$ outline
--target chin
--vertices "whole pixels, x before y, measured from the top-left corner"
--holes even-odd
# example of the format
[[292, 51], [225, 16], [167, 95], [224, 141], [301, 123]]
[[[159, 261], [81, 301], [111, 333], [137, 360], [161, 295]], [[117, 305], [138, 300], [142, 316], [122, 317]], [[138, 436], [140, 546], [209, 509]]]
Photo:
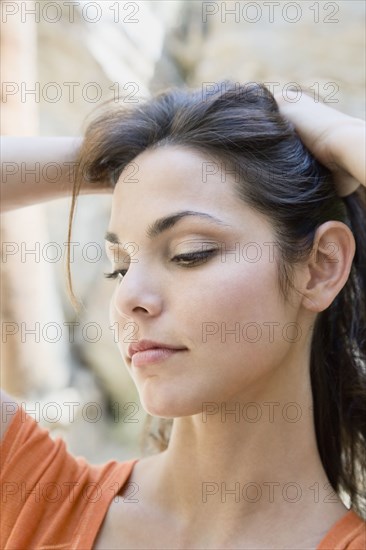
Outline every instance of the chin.
[[169, 419], [190, 416], [201, 413], [201, 408], [195, 410], [186, 406], [184, 407], [179, 407], [175, 405], [160, 403], [155, 402], [157, 401], [151, 400], [147, 401], [141, 400], [142, 406], [146, 412], [152, 416], [157, 417]]
[[202, 413], [202, 403], [200, 402], [193, 403], [184, 398], [181, 393], [179, 395], [175, 395], [171, 392], [153, 391], [145, 387], [143, 390], [139, 391], [139, 393], [141, 404], [145, 411], [152, 416], [164, 418], [175, 418], [195, 415]]

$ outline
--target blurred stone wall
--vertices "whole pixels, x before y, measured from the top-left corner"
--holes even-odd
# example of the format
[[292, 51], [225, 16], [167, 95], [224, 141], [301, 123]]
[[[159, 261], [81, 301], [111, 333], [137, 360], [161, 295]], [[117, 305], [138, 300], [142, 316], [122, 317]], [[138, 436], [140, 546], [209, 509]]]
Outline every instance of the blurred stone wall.
[[[88, 122], [88, 118], [99, 105], [120, 95], [119, 102], [137, 103], [150, 94], [174, 85], [214, 86], [217, 81], [227, 78], [237, 81], [263, 81], [276, 91], [286, 91], [286, 84], [296, 82], [302, 87], [309, 87], [332, 105], [355, 116], [364, 117], [365, 46], [364, 23], [364, 1], [317, 2], [211, 2], [169, 0], [149, 2], [118, 2], [96, 2], [76, 2], [73, 10], [59, 2], [61, 10], [41, 13], [36, 26], [38, 40], [37, 67], [38, 103], [33, 95], [26, 98], [29, 109], [38, 104], [40, 134], [45, 135], [80, 135]], [[72, 452], [86, 456], [92, 462], [102, 462], [114, 457], [121, 460], [139, 454], [138, 443], [144, 416], [136, 390], [122, 361], [109, 326], [108, 309], [113, 283], [103, 278], [103, 271], [110, 270], [104, 255], [103, 237], [108, 224], [111, 196], [79, 197], [72, 241], [75, 245], [75, 257], [72, 267], [75, 291], [87, 308], [77, 317], [67, 299], [64, 284], [64, 256], [57, 262], [41, 261], [37, 268], [47, 275], [36, 284], [49, 304], [46, 320], [59, 323], [62, 328], [62, 346], [54, 346], [52, 357], [49, 344], [43, 360], [31, 353], [31, 342], [18, 343], [27, 357], [28, 382], [19, 392], [31, 406], [37, 399], [40, 404], [77, 402], [74, 421], [70, 422], [69, 409], [62, 407], [63, 415], [58, 422], [49, 422], [44, 414], [40, 419], [55, 435], [62, 434]], [[37, 239], [45, 243], [54, 242], [65, 248], [70, 200], [62, 199], [45, 204], [46, 225]], [[17, 239], [31, 242], [35, 237], [27, 224], [17, 234]], [[9, 358], [6, 381], [9, 388], [15, 387]], [[63, 323], [79, 323], [73, 335]], [[19, 280], [27, 274], [27, 263], [20, 266]], [[53, 377], [57, 369], [62, 371], [56, 384]], [[18, 134], [18, 127], [15, 123], [9, 133]], [[96, 258], [95, 254], [99, 249], [102, 255]], [[98, 10], [90, 4], [100, 5]]]
[[[51, 264], [41, 266], [38, 260], [37, 244], [46, 232], [46, 217], [44, 205], [39, 205], [3, 214], [1, 222], [1, 241], [2, 247], [1, 282], [2, 353], [1, 384], [12, 394], [19, 397], [35, 393], [39, 389], [50, 391], [65, 384], [70, 367], [68, 346], [62, 342], [53, 343], [52, 346], [39, 338], [38, 326], [43, 322], [47, 322], [51, 311], [54, 320], [61, 321], [63, 317], [60, 296], [57, 291]], [[2, 10], [2, 23], [1, 46], [1, 135], [33, 136], [39, 132], [39, 102], [28, 102], [25, 97], [25, 91], [34, 90], [37, 77], [37, 23], [33, 20], [24, 20], [20, 17], [10, 17], [7, 21], [7, 13]], [[29, 9], [35, 8], [34, 2], [30, 1], [27, 5]], [[31, 234], [33, 242], [26, 242]], [[14, 10], [14, 3], [8, 5]], [[52, 371], [48, 366], [52, 363]], [[33, 173], [31, 180], [36, 177]]]
[[[354, 116], [365, 118], [365, 2], [361, 0], [345, 0], [329, 2], [306, 0], [291, 2], [282, 0], [262, 2], [245, 1], [209, 2], [187, 2], [183, 5], [179, 23], [167, 35], [164, 54], [166, 60], [172, 60], [184, 80], [191, 86], [211, 85], [223, 79], [231, 79], [235, 82], [253, 81], [266, 83], [272, 91], [286, 93], [286, 84], [297, 83], [300, 89], [310, 88], [316, 99], [322, 98], [331, 105]], [[158, 71], [154, 84], [156, 88], [169, 86], [169, 63], [165, 61]]]
[[[10, 135], [14, 127], [18, 129], [19, 135], [31, 135], [37, 132], [37, 124], [38, 116], [37, 109], [28, 109], [14, 93], [20, 70], [25, 82], [35, 79], [35, 64], [36, 30], [35, 25], [28, 25], [25, 29], [19, 20], [11, 20], [7, 25], [2, 27], [0, 55], [1, 69], [1, 104], [2, 116], [0, 120], [1, 135]], [[0, 372], [1, 378], [1, 385], [14, 395], [21, 395], [26, 390], [24, 356], [21, 346], [13, 339], [7, 339], [6, 332], [15, 331], [17, 326], [14, 322], [14, 312], [19, 294], [15, 292], [21, 281], [17, 276], [19, 262], [12, 261], [11, 268], [4, 252], [8, 243], [19, 242], [15, 228], [19, 226], [20, 217], [19, 212], [1, 217], [1, 242], [2, 246], [1, 263], [1, 320], [2, 326], [1, 359], [2, 367]], [[10, 251], [10, 245], [6, 250]], [[29, 304], [29, 310], [33, 306]]]

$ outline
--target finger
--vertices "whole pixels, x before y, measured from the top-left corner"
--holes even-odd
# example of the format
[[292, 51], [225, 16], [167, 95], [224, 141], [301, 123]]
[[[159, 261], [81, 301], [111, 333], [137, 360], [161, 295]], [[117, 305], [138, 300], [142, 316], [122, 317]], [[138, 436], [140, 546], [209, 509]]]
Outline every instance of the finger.
[[338, 196], [343, 197], [347, 196], [353, 193], [357, 188], [361, 186], [361, 183], [352, 176], [345, 172], [341, 172], [343, 173], [334, 174], [334, 183]]

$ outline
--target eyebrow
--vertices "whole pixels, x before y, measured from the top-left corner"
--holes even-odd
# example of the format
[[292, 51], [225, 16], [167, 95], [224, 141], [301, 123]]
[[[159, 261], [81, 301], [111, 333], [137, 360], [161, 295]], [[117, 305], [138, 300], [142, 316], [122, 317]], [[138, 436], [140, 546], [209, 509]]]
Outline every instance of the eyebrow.
[[[168, 216], [157, 219], [151, 224], [148, 227], [145, 234], [148, 239], [151, 240], [155, 238], [159, 235], [175, 226], [180, 220], [189, 216], [199, 217], [225, 227], [233, 227], [221, 220], [209, 214], [202, 212], [191, 211], [187, 210], [188, 211], [181, 211]], [[118, 238], [117, 234], [112, 232], [107, 231], [104, 239], [112, 243], [122, 245]]]

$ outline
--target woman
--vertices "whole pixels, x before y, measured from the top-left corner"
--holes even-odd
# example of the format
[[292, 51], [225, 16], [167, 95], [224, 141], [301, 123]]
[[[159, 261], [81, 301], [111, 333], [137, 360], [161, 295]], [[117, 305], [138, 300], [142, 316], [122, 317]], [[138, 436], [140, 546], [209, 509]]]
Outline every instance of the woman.
[[[263, 548], [291, 549], [360, 548], [365, 544], [364, 440], [365, 430], [366, 223], [364, 151], [364, 123], [303, 96], [299, 102], [274, 98], [264, 86], [224, 84], [216, 93], [169, 91], [134, 109], [105, 113], [89, 126], [78, 154], [69, 236], [76, 197], [79, 192], [113, 192], [111, 215], [105, 245], [113, 270], [107, 277], [118, 278], [110, 306], [110, 318], [120, 328], [119, 349], [146, 411], [164, 422], [174, 417], [169, 443], [161, 441], [161, 452], [145, 458], [93, 467], [67, 453], [62, 442], [53, 443], [31, 418], [22, 423], [19, 409], [5, 424], [3, 483], [32, 479], [32, 488], [43, 482], [76, 483], [72, 503], [62, 493], [55, 507], [42, 494], [37, 507], [17, 494], [17, 485], [7, 488], [2, 547], [113, 548]], [[35, 475], [18, 454], [28, 447], [32, 466], [40, 464]], [[16, 409], [12, 397], [5, 395], [7, 410]], [[13, 191], [7, 198], [13, 207], [19, 201]], [[349, 494], [350, 510], [339, 497]], [[87, 483], [94, 491], [91, 499], [84, 490]], [[33, 529], [23, 529], [25, 517]]]

